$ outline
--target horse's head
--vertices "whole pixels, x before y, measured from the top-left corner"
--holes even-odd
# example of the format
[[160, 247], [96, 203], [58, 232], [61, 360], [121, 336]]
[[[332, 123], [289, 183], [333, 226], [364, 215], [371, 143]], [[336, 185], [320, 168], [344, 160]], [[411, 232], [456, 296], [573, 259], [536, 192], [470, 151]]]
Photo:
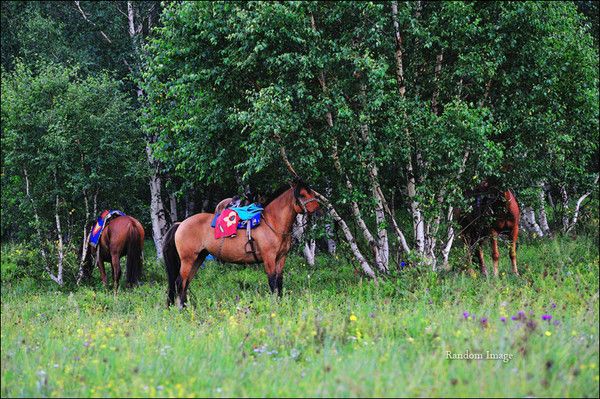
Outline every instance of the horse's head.
[[294, 181], [292, 186], [294, 189], [294, 195], [295, 199], [294, 210], [298, 213], [302, 214], [305, 213], [311, 214], [319, 209], [319, 202], [310, 186], [300, 179], [299, 178]]

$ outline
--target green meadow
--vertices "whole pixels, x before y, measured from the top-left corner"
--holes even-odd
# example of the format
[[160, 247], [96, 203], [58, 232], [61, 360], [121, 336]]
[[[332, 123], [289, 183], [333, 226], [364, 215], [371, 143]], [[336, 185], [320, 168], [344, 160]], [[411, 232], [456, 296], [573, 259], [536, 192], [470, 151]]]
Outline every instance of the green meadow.
[[269, 293], [266, 275], [260, 266], [242, 266], [207, 262], [191, 284], [189, 307], [182, 311], [165, 307], [166, 285], [162, 264], [153, 260], [151, 248], [147, 248], [144, 283], [135, 289], [121, 289], [117, 297], [100, 285], [97, 270], [92, 285], [59, 287], [25, 272], [33, 258], [24, 256], [22, 247], [2, 245], [1, 396], [5, 397], [45, 397], [68, 396], [96, 397], [277, 396], [506, 396], [599, 397], [598, 284], [599, 259], [596, 239], [563, 237], [548, 241], [522, 242], [518, 250], [521, 278], [511, 275], [506, 248], [501, 249], [501, 277], [487, 279], [463, 265], [463, 257], [456, 255], [453, 271], [435, 273], [409, 266], [376, 283], [362, 278], [343, 257], [319, 257], [315, 268], [305, 265], [301, 257], [290, 257], [285, 269], [285, 294], [280, 300]]

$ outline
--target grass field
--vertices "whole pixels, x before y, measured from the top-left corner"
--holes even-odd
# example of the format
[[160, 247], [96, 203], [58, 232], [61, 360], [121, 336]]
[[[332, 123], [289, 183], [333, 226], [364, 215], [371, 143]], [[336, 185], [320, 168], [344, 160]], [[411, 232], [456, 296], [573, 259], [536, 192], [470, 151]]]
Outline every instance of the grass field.
[[[2, 281], [1, 349], [2, 397], [29, 396], [438, 396], [506, 396], [599, 397], [598, 282], [599, 259], [596, 239], [577, 238], [524, 243], [519, 247], [520, 279], [510, 274], [506, 249], [502, 249], [501, 278], [488, 280], [475, 273], [456, 271], [437, 274], [409, 267], [379, 284], [360, 278], [343, 259], [322, 257], [315, 268], [305, 266], [300, 258], [292, 257], [286, 266], [284, 298], [278, 300], [268, 293], [267, 279], [261, 268], [208, 263], [192, 283], [190, 297], [192, 305], [183, 311], [165, 308], [166, 286], [161, 264], [146, 261], [145, 284], [133, 290], [122, 290], [117, 297], [101, 287], [96, 270], [94, 286], [60, 289], [27, 277]], [[2, 270], [14, 269], [9, 246], [3, 246]], [[448, 359], [448, 350], [453, 357], [459, 354], [482, 355], [484, 359]], [[504, 356], [504, 360], [486, 360], [487, 352]]]

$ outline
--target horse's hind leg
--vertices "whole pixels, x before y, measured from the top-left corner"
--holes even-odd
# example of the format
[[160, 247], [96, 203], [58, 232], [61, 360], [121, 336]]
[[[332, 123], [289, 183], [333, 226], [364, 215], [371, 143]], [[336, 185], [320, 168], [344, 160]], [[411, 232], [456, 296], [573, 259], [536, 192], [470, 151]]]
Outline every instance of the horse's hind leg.
[[509, 252], [510, 257], [512, 266], [512, 270], [516, 275], [520, 275], [519, 274], [517, 267], [516, 250], [516, 245], [518, 237], [518, 226], [514, 226], [511, 232], [511, 246]]
[[498, 274], [499, 254], [498, 243], [497, 241], [498, 237], [498, 232], [492, 228], [491, 235], [492, 256], [493, 262], [494, 274], [497, 278]]
[[181, 263], [180, 272], [179, 303], [179, 307], [180, 309], [186, 306], [187, 298], [187, 290], [191, 281], [195, 275], [199, 268], [199, 267], [209, 253], [205, 250], [203, 250], [197, 254], [195, 258], [189, 257], [182, 258]]
[[97, 265], [100, 272], [103, 285], [105, 288], [107, 285], [107, 278], [105, 269], [104, 264], [104, 262], [101, 257], [99, 253], [97, 257]]
[[113, 276], [114, 294], [116, 295], [118, 291], [119, 284], [121, 276], [120, 258], [118, 253], [116, 254], [111, 254], [111, 261], [113, 272]]

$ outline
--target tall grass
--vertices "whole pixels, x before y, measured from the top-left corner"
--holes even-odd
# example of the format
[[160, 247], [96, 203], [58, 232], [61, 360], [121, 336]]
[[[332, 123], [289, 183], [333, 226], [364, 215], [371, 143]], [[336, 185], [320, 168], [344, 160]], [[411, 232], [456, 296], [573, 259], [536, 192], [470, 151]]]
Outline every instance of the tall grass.
[[[318, 258], [316, 267], [305, 266], [301, 258], [290, 257], [285, 270], [285, 296], [279, 300], [269, 293], [266, 276], [261, 268], [207, 262], [193, 281], [190, 294], [191, 306], [183, 311], [165, 308], [166, 284], [162, 266], [146, 253], [145, 285], [131, 290], [122, 289], [117, 297], [98, 283], [97, 271], [93, 286], [59, 289], [25, 276], [2, 282], [1, 350], [2, 364], [2, 396], [435, 396], [598, 396], [598, 250], [591, 239], [583, 237], [575, 241], [567, 238], [527, 243], [519, 247], [520, 278], [510, 275], [507, 255], [504, 250], [499, 279], [486, 279], [477, 273], [463, 272], [434, 273], [409, 267], [378, 283], [362, 279], [345, 260], [329, 257]], [[449, 360], [448, 351], [452, 354], [506, 354], [507, 360]], [[3, 271], [10, 269], [10, 256], [2, 256]]]

